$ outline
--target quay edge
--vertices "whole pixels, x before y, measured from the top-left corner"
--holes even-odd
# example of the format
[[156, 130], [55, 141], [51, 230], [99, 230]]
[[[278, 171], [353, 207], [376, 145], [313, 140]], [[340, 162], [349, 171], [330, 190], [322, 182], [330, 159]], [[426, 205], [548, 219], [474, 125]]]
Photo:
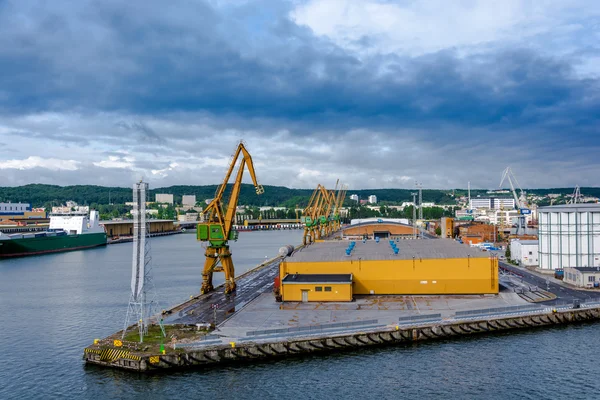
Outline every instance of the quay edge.
[[140, 372], [150, 372], [176, 369], [195, 368], [237, 362], [249, 362], [274, 358], [281, 358], [313, 353], [324, 353], [340, 351], [351, 351], [363, 347], [386, 346], [488, 333], [521, 329], [528, 329], [545, 326], [572, 324], [589, 321], [596, 321], [600, 319], [600, 307], [552, 311], [542, 314], [496, 317], [465, 321], [449, 321], [445, 323], [425, 324], [408, 327], [390, 326], [382, 329], [357, 332], [261, 343], [254, 342], [230, 343], [230, 345], [208, 346], [201, 349], [192, 349], [164, 354], [138, 354], [121, 350], [85, 348], [84, 359], [87, 363]]

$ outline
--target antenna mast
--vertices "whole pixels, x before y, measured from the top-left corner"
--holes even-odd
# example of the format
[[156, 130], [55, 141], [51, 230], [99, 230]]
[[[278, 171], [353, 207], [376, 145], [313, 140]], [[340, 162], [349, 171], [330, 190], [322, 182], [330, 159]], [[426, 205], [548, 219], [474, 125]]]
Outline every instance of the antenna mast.
[[123, 340], [130, 322], [137, 321], [139, 336], [139, 340], [142, 344], [144, 336], [148, 334], [148, 326], [150, 323], [150, 318], [158, 312], [158, 306], [157, 297], [151, 274], [152, 266], [151, 249], [149, 239], [149, 227], [146, 217], [146, 205], [148, 189], [148, 183], [141, 181], [133, 185], [133, 196], [134, 208], [131, 213], [133, 217], [133, 246], [131, 291], [127, 314], [122, 335]]

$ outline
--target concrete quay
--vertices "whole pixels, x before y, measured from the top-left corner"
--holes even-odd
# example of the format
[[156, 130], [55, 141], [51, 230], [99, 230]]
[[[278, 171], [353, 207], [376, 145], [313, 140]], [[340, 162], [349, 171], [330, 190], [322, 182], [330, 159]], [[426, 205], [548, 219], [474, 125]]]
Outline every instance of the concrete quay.
[[364, 322], [369, 325], [352, 327], [352, 332], [307, 332], [298, 337], [288, 338], [266, 337], [262, 339], [256, 337], [251, 341], [212, 345], [208, 339], [205, 346], [176, 348], [168, 353], [148, 355], [124, 354], [112, 361], [102, 360], [100, 352], [86, 351], [84, 357], [87, 362], [95, 364], [143, 372], [148, 372], [174, 369], [206, 367], [229, 363], [252, 362], [274, 358], [280, 358], [307, 354], [358, 350], [364, 347], [400, 345], [429, 340], [434, 340], [521, 329], [527, 329], [545, 326], [569, 324], [600, 320], [600, 305], [575, 309], [545, 309], [530, 313], [515, 313], [515, 315], [476, 316], [459, 320], [451, 319], [429, 322], [386, 325], [379, 326], [374, 320]]
[[[276, 303], [272, 293], [273, 281], [277, 274], [280, 257], [276, 257], [237, 278], [238, 288], [235, 294], [225, 295], [220, 287], [213, 292], [195, 297], [165, 312], [163, 316], [168, 336], [160, 352], [156, 339], [143, 343], [121, 341], [121, 331], [84, 349], [85, 363], [142, 372], [209, 366], [233, 362], [253, 361], [323, 352], [350, 351], [366, 346], [399, 345], [426, 340], [433, 340], [485, 333], [600, 320], [600, 304], [589, 298], [582, 302], [578, 291], [560, 292], [561, 298], [543, 302], [546, 304], [531, 303], [509, 287], [496, 295], [445, 295], [401, 296], [368, 295], [356, 296], [353, 302], [292, 302]], [[209, 332], [203, 327], [216, 320], [216, 329]], [[578, 301], [567, 306], [556, 301]], [[216, 314], [212, 304], [219, 304]]]

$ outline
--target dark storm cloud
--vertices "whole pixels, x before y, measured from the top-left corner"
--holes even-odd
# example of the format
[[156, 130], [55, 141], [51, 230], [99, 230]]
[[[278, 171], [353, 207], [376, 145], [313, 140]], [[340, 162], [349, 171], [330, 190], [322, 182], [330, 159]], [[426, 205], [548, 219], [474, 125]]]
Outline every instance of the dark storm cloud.
[[[307, 26], [299, 26], [289, 18], [291, 3], [272, 0], [247, 2], [151, 1], [0, 1], [0, 138], [9, 137], [19, 151], [1, 153], [0, 166], [10, 185], [34, 181], [63, 184], [84, 182], [129, 184], [132, 177], [147, 176], [157, 185], [217, 183], [238, 140], [246, 138], [264, 183], [312, 188], [317, 182], [332, 183], [339, 177], [356, 188], [411, 187], [416, 179], [429, 187], [464, 187], [467, 181], [488, 189], [497, 186], [501, 172], [510, 162], [524, 186], [533, 187], [592, 183], [600, 144], [600, 90], [597, 74], [581, 74], [581, 66], [594, 69], [595, 47], [574, 42], [572, 50], [560, 52], [501, 40], [465, 50], [460, 47], [413, 56], [378, 50], [378, 36], [358, 35], [349, 48], [337, 46], [328, 36], [316, 36]], [[48, 157], [77, 162], [77, 171], [45, 171]], [[31, 156], [28, 169], [18, 169]]]
[[[597, 79], [575, 79], [569, 60], [541, 55], [532, 50], [501, 49], [459, 57], [454, 51], [443, 51], [414, 58], [384, 55], [361, 60], [289, 21], [284, 3], [258, 3], [263, 6], [277, 4], [266, 18], [257, 10], [248, 6], [220, 14], [206, 3], [177, 1], [170, 4], [149, 2], [80, 2], [79, 6], [69, 7], [73, 3], [56, 1], [34, 10], [30, 2], [4, 2], [0, 9], [0, 85], [4, 95], [0, 97], [0, 107], [8, 113], [22, 113], [49, 110], [89, 109], [149, 114], [202, 110], [215, 115], [230, 114], [345, 126], [434, 125], [443, 122], [465, 126], [494, 125], [504, 128], [519, 126], [570, 127], [588, 135], [594, 133], [599, 121], [600, 98]], [[122, 123], [118, 125], [158, 141], [160, 135], [141, 123]], [[258, 43], [249, 41], [253, 35], [263, 39]]]

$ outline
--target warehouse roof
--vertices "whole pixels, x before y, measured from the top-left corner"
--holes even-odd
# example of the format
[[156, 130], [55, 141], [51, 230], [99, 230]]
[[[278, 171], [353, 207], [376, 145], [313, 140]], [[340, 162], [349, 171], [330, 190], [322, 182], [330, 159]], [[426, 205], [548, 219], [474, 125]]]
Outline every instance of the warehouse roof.
[[537, 240], [514, 240], [510, 242], [512, 243], [515, 242], [524, 245], [539, 245], [539, 241]]
[[283, 283], [352, 283], [352, 274], [288, 274], [283, 278]]
[[[125, 219], [123, 220], [103, 220], [99, 221], [99, 224], [105, 225], [118, 224], [131, 224], [135, 221], [132, 219]], [[175, 222], [174, 220], [164, 219], [146, 219], [146, 222], [152, 223], [171, 222]]]
[[600, 212], [600, 204], [596, 203], [578, 203], [574, 204], [570, 204], [549, 206], [547, 206], [538, 208], [538, 212], [591, 212], [595, 211], [596, 212]]
[[572, 267], [575, 269], [581, 272], [600, 272], [600, 267]]
[[333, 261], [366, 260], [419, 259], [468, 258], [488, 258], [490, 253], [457, 242], [451, 239], [418, 239], [414, 240], [401, 240], [394, 242], [399, 250], [398, 254], [395, 254], [388, 240], [381, 240], [378, 244], [373, 240], [369, 240], [364, 243], [357, 240], [350, 256], [346, 255], [346, 249], [350, 246], [350, 241], [346, 240], [322, 242], [312, 244], [297, 251], [290, 257], [286, 258], [285, 262], [317, 262], [322, 261], [329, 262]]

